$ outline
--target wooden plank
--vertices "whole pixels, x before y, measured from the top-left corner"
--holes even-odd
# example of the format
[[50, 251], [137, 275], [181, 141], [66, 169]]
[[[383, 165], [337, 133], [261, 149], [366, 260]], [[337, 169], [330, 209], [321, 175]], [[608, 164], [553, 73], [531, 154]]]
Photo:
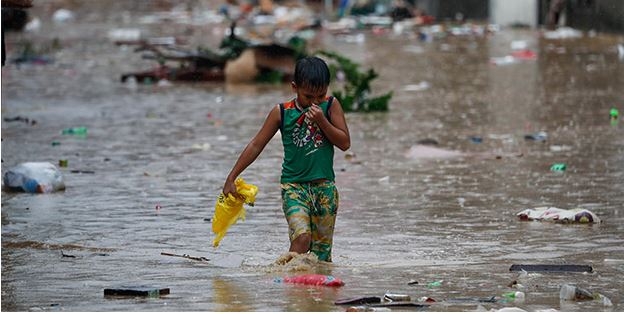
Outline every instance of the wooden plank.
[[429, 304], [425, 304], [409, 302], [384, 302], [386, 303], [368, 304], [369, 307], [408, 307], [425, 308], [430, 306]]
[[104, 296], [120, 296], [137, 297], [135, 296], [144, 297], [157, 297], [171, 293], [169, 288], [161, 288], [146, 286], [122, 286], [115, 288], [108, 288], [104, 289]]
[[510, 267], [510, 271], [516, 271], [539, 272], [588, 272], [590, 273], [594, 271], [591, 266], [585, 265], [555, 265], [537, 264], [533, 265], [519, 264], [514, 264]]
[[337, 300], [333, 303], [336, 305], [359, 305], [375, 303], [379, 303], [381, 302], [381, 298], [376, 296], [366, 296], [362, 297], [358, 297], [343, 299]]

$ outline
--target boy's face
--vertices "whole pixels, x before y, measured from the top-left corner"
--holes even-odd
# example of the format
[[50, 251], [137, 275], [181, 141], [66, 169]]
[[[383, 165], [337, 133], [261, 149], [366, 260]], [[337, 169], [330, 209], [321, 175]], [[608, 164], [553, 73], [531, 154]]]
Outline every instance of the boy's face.
[[325, 99], [328, 90], [328, 86], [320, 87], [311, 87], [306, 85], [302, 86], [297, 86], [293, 81], [291, 84], [293, 90], [297, 95], [297, 101], [301, 107], [306, 108], [314, 104], [318, 104], [322, 103]]

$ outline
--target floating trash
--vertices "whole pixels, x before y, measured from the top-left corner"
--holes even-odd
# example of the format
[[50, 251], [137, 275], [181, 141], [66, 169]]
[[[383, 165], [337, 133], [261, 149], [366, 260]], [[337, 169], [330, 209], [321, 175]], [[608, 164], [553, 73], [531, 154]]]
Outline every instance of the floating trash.
[[514, 264], [510, 267], [510, 271], [529, 272], [582, 272], [593, 273], [593, 268], [588, 265], [572, 265], [568, 264], [556, 265], [534, 264], [536, 265], [520, 264]]
[[564, 223], [600, 223], [601, 221], [599, 217], [592, 212], [588, 210], [580, 208], [571, 209], [567, 210], [554, 207], [538, 207], [534, 208], [526, 209], [516, 214], [520, 220], [531, 221], [535, 220], [538, 221], [548, 221]]
[[513, 292], [509, 292], [502, 295], [504, 298], [510, 301], [518, 302], [520, 303], [525, 301], [525, 293], [520, 291], [517, 291]]
[[104, 289], [104, 296], [131, 297], [138, 297], [136, 296], [145, 297], [157, 297], [171, 293], [169, 288], [162, 288], [147, 286], [122, 286], [117, 288], [108, 288]]
[[282, 278], [278, 278], [273, 281], [280, 283], [288, 283], [308, 285], [318, 286], [339, 287], [346, 285], [342, 280], [333, 276], [329, 275], [315, 274], [303, 274], [305, 275], [287, 276]]
[[65, 189], [64, 179], [62, 174], [58, 168], [49, 162], [26, 162], [11, 168], [4, 173], [3, 178], [3, 182], [6, 189], [17, 191], [22, 191], [30, 193], [47, 193]]
[[551, 166], [550, 170], [556, 172], [561, 172], [565, 171], [567, 167], [565, 163], [556, 163]]
[[530, 140], [539, 142], [546, 141], [546, 140], [548, 136], [546, 132], [541, 131], [533, 134], [528, 134], [524, 136], [525, 140]]
[[403, 294], [387, 293], [385, 294], [384, 295], [384, 300], [392, 302], [401, 301], [411, 301], [411, 297], [409, 295]]
[[439, 287], [441, 286], [443, 281], [441, 280], [436, 280], [438, 281], [434, 281], [427, 284], [427, 287], [430, 288]]
[[562, 39], [579, 38], [583, 36], [582, 32], [569, 27], [561, 27], [557, 29], [557, 30], [544, 32], [543, 36], [547, 39]]
[[69, 135], [86, 136], [87, 134], [87, 128], [83, 126], [78, 127], [66, 128], [61, 131], [61, 134], [65, 135]]
[[473, 136], [469, 137], [469, 138], [472, 143], [481, 143], [483, 142], [483, 138], [478, 136]]
[[428, 82], [424, 81], [419, 82], [421, 83], [416, 84], [412, 84], [404, 86], [403, 90], [406, 91], [423, 91], [429, 89], [431, 85]]

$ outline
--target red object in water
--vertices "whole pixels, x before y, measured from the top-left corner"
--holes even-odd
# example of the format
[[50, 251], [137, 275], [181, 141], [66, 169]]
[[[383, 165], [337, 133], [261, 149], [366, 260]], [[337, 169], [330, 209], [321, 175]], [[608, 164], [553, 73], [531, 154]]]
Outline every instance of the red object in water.
[[373, 26], [372, 29], [371, 28], [373, 34], [378, 35], [383, 35], [387, 33], [388, 31], [388, 29], [383, 27], [377, 26]]
[[345, 283], [341, 280], [335, 277], [330, 275], [312, 274], [307, 274], [303, 275], [299, 275], [290, 277], [284, 277], [282, 282], [289, 283], [323, 286], [338, 287], [343, 286]]
[[537, 58], [537, 53], [536, 53], [533, 51], [528, 49], [524, 49], [522, 50], [514, 51], [512, 54], [513, 57], [517, 59], [524, 60], [536, 60]]
[[433, 24], [435, 21], [435, 17], [433, 16], [428, 15], [425, 15], [421, 16], [422, 21], [424, 25], [426, 25]]

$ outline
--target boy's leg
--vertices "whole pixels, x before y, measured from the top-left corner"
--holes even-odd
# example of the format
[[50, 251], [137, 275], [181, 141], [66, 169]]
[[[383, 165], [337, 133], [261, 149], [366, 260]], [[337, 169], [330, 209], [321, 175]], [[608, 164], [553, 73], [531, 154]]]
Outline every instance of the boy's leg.
[[303, 233], [290, 242], [289, 252], [295, 252], [300, 254], [305, 253], [307, 253], [310, 249], [311, 241], [311, 237], [310, 233]]
[[319, 260], [331, 262], [331, 253], [333, 241], [333, 236], [336, 218], [339, 202], [339, 198], [337, 190], [333, 182], [327, 181], [316, 184], [312, 184], [312, 192], [314, 195], [314, 204], [311, 210], [310, 216], [311, 222], [311, 244], [310, 251], [317, 255]]
[[289, 226], [290, 252], [305, 253], [310, 250], [311, 237], [310, 210], [312, 204], [307, 186], [301, 184], [291, 183], [281, 184], [282, 196], [282, 208]]

